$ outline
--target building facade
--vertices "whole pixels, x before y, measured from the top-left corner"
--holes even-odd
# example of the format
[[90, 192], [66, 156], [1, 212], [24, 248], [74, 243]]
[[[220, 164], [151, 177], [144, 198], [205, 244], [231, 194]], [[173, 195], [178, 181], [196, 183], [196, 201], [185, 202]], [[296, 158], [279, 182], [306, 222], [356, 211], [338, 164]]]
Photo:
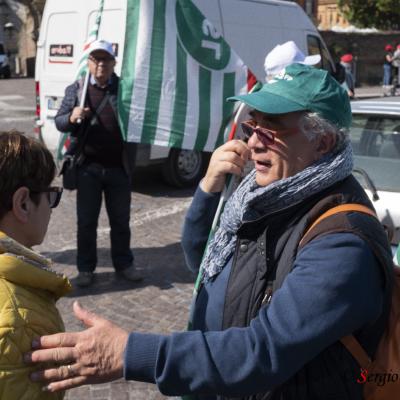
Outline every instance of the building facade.
[[36, 52], [36, 42], [38, 38], [41, 16], [44, 8], [45, 0], [0, 0], [0, 41], [8, 54], [10, 59], [13, 74], [19, 76], [33, 76], [34, 72], [34, 63]]
[[330, 30], [335, 27], [346, 28], [350, 26], [350, 24], [348, 21], [340, 11], [336, 0], [318, 0], [317, 13], [318, 29], [323, 30]]

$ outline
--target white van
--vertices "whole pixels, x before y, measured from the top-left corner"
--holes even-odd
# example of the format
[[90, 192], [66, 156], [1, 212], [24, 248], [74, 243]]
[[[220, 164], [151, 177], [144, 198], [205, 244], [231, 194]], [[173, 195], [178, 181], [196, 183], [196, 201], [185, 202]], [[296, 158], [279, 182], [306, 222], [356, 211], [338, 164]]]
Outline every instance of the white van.
[[[328, 51], [315, 27], [301, 8], [296, 3], [273, 0], [192, 0], [202, 12], [222, 34], [226, 40], [260, 81], [264, 80], [265, 74], [263, 65], [266, 54], [276, 45], [292, 39], [306, 55], [321, 54], [321, 67], [332, 71], [333, 64]], [[38, 45], [36, 65], [37, 124], [43, 140], [50, 149], [56, 149], [60, 135], [55, 128], [54, 119], [63, 98], [65, 87], [74, 81], [83, 45], [94, 22], [99, 4], [99, 0], [71, 0], [67, 1], [47, 0], [43, 16]], [[156, 163], [164, 164], [162, 171], [167, 181], [177, 186], [183, 186], [193, 184], [202, 176], [208, 163], [209, 155], [196, 151], [181, 150], [151, 145], [136, 145], [135, 166], [145, 166]], [[123, 56], [127, 0], [106, 0], [99, 34], [99, 38], [112, 42], [117, 52], [117, 60], [116, 73], [120, 75]]]

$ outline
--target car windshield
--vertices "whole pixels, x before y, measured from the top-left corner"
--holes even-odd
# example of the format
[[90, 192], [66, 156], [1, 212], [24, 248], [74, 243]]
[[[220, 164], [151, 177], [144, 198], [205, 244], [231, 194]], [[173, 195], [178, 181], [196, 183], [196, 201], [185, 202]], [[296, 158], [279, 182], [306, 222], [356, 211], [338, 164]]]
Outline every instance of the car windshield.
[[[350, 137], [354, 153], [355, 168], [362, 168], [367, 172], [378, 190], [400, 192], [400, 117], [381, 116], [362, 114], [353, 114], [353, 122], [350, 131]], [[365, 181], [360, 176], [360, 183], [366, 188]]]

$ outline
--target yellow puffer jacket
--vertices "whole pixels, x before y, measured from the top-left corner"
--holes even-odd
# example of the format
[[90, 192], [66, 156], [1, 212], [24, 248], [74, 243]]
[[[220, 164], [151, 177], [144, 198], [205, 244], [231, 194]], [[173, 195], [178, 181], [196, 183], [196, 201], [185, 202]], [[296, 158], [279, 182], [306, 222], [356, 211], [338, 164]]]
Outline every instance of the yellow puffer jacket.
[[31, 344], [33, 339], [41, 335], [53, 334], [64, 330], [63, 322], [55, 304], [56, 300], [71, 290], [71, 285], [66, 277], [55, 273], [50, 269], [51, 261], [19, 244], [0, 232], [0, 400], [58, 400], [64, 397], [64, 393], [52, 394], [42, 391], [43, 384], [33, 383], [28, 376], [39, 367], [26, 365], [23, 360], [23, 354], [31, 350]]

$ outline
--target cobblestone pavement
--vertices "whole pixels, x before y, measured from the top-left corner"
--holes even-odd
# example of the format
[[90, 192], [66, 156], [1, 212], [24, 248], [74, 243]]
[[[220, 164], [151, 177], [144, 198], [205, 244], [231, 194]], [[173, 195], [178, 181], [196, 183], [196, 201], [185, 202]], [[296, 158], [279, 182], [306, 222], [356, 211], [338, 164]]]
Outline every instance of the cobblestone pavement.
[[[94, 286], [87, 289], [75, 288], [72, 294], [57, 303], [64, 320], [67, 330], [81, 330], [82, 326], [74, 317], [72, 311], [72, 302], [77, 299], [87, 308], [111, 320], [126, 329], [147, 332], [167, 333], [184, 329], [186, 324], [194, 277], [185, 267], [183, 255], [179, 244], [181, 227], [185, 211], [190, 203], [192, 190], [167, 190], [167, 194], [158, 188], [163, 188], [162, 183], [157, 183], [157, 178], [149, 174], [149, 180], [155, 180], [156, 184], [147, 184], [145, 176], [134, 188], [131, 220], [132, 234], [132, 246], [135, 256], [135, 264], [145, 275], [144, 281], [138, 284], [129, 283], [114, 276], [109, 250], [109, 234], [107, 217], [103, 207], [99, 223], [98, 236], [98, 264]], [[73, 280], [76, 273], [75, 265], [76, 249], [75, 240], [76, 234], [75, 193], [65, 192], [59, 207], [54, 210], [45, 242], [37, 249], [54, 260], [56, 269], [63, 272]], [[68, 391], [65, 399], [141, 400], [164, 399], [165, 397], [159, 393], [155, 385], [132, 382], [119, 381], [107, 384], [86, 386]]]

